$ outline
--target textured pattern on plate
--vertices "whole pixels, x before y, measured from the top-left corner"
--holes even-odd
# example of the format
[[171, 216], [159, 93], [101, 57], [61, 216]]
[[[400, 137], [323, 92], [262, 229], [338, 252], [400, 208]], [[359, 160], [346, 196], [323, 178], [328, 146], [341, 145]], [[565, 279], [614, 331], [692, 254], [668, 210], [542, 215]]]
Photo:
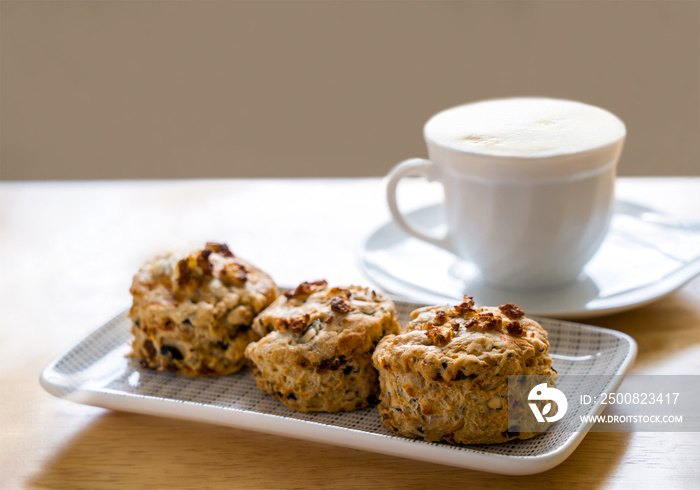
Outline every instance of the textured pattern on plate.
[[[396, 435], [382, 425], [378, 411], [373, 407], [353, 412], [335, 413], [302, 413], [290, 409], [258, 389], [249, 370], [217, 378], [193, 378], [169, 372], [162, 372], [141, 368], [137, 360], [124, 357], [130, 350], [130, 322], [125, 313], [121, 314], [99, 329], [46, 368], [42, 376], [42, 385], [53, 394], [78, 402], [99, 405], [100, 403], [90, 399], [90, 394], [133, 398], [133, 411], [139, 412], [138, 403], [147, 398], [173, 403], [166, 414], [176, 418], [181, 404], [192, 404], [209, 407], [226, 413], [249, 412], [338, 428], [360, 431], [368, 435], [400, 439], [413, 445], [436, 446], [457, 452], [523, 458], [537, 458], [558, 451], [574, 441], [577, 434], [565, 433], [547, 433], [526, 441], [518, 441], [497, 445], [479, 445], [460, 447], [403, 438]], [[548, 332], [554, 368], [561, 374], [592, 375], [622, 374], [634, 348], [629, 338], [617, 332], [568, 322], [546, 319], [538, 319]], [[569, 395], [577, 396], [581, 393], [602, 392], [606, 386], [557, 386]], [[422, 305], [400, 301], [396, 301], [400, 321], [404, 325], [411, 311]], [[266, 427], [245, 427], [252, 430], [266, 431]], [[328, 444], [337, 443], [329, 437]], [[595, 407], [589, 407], [585, 410], [595, 411]], [[368, 441], [367, 450], [373, 449]]]

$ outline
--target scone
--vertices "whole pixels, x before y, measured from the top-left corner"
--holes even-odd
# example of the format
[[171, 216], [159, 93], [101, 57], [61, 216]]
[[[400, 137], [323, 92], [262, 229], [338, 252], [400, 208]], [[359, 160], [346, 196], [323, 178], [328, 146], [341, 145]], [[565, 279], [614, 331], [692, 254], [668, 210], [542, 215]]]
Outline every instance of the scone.
[[513, 304], [490, 307], [475, 308], [471, 297], [465, 296], [463, 303], [451, 308], [447, 306], [424, 307], [413, 311], [405, 333], [384, 337], [373, 354], [373, 363], [379, 374], [381, 388], [379, 410], [384, 425], [403, 436], [456, 444], [499, 443], [514, 439], [525, 439], [535, 436], [537, 432], [508, 432], [508, 375], [542, 375], [552, 387], [556, 372], [552, 371], [546, 332], [538, 323], [525, 317], [523, 310]]
[[245, 364], [244, 350], [249, 343], [259, 338], [250, 327], [254, 317], [278, 296], [278, 289], [270, 276], [242, 259], [235, 257], [225, 244], [207, 243], [205, 248], [184, 257], [175, 253], [159, 256], [143, 266], [134, 278], [131, 290], [133, 305], [129, 314], [132, 321], [133, 345], [133, 356], [138, 357], [144, 367], [174, 371], [193, 376], [223, 375], [237, 371]]
[[390, 333], [398, 333], [399, 329], [394, 303], [384, 296], [362, 287], [330, 288], [324, 280], [311, 283], [305, 282], [281, 296], [254, 320], [253, 330], [264, 338], [247, 346], [246, 354], [260, 388], [293, 409], [308, 412], [319, 411], [330, 412], [355, 410], [377, 402], [379, 384], [376, 370], [372, 366], [371, 355], [381, 338]]

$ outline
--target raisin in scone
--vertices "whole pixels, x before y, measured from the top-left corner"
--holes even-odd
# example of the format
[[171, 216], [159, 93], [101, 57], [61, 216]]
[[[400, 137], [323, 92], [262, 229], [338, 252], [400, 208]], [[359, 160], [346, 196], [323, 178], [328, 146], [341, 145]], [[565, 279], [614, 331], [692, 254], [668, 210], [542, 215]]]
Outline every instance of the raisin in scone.
[[546, 331], [535, 321], [525, 317], [523, 310], [513, 304], [476, 308], [471, 297], [465, 296], [463, 303], [451, 308], [447, 306], [424, 307], [413, 311], [405, 333], [384, 337], [373, 354], [373, 362], [379, 374], [381, 388], [379, 410], [384, 425], [396, 432], [407, 437], [457, 444], [497, 443], [536, 436], [537, 432], [510, 432], [508, 425], [508, 375], [542, 375], [552, 387], [556, 372], [552, 370]]
[[169, 370], [193, 376], [225, 375], [237, 371], [245, 364], [244, 350], [249, 343], [260, 337], [250, 328], [254, 317], [278, 296], [278, 289], [270, 276], [242, 259], [235, 257], [225, 244], [207, 243], [205, 248], [186, 256], [174, 253], [158, 256], [144, 265], [135, 276], [131, 289], [133, 304], [129, 315], [132, 321], [133, 355], [141, 360], [142, 366], [162, 370]]
[[310, 283], [304, 283], [282, 295], [254, 320], [253, 328], [262, 339], [249, 345], [245, 352], [260, 388], [293, 409], [307, 412], [318, 411], [330, 412], [355, 410], [377, 402], [379, 384], [376, 370], [372, 366], [371, 355], [380, 339], [390, 333], [398, 333], [399, 329], [394, 303], [384, 296], [368, 289], [355, 286], [344, 288], [328, 287], [326, 280]]

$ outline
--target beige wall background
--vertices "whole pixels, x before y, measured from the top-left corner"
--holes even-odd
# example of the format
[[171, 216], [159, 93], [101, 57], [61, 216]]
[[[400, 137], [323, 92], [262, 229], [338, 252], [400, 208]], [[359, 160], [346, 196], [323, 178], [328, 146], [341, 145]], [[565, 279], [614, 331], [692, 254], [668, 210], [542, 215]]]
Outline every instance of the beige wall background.
[[628, 125], [628, 139], [620, 165], [620, 175], [700, 175], [700, 1], [477, 2], [473, 1], [402, 2], [326, 1], [124, 1], [3, 1], [0, 5], [0, 178], [4, 180], [57, 179], [356, 176], [384, 175], [400, 159], [425, 155], [421, 126], [433, 113], [454, 105], [484, 98], [519, 95], [541, 95], [575, 99], [604, 107], [619, 115]]

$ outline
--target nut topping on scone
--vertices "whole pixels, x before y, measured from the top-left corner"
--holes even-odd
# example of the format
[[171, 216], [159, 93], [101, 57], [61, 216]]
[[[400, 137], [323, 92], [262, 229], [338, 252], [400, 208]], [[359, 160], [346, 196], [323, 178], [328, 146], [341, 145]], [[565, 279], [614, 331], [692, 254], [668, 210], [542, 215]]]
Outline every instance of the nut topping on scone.
[[325, 289], [327, 286], [327, 282], [323, 280], [312, 282], [304, 282], [298, 285], [294, 290], [289, 290], [283, 294], [289, 299], [299, 298], [303, 298], [311, 294], [316, 291]]
[[[426, 335], [436, 345], [445, 345], [455, 336], [447, 333], [447, 329], [438, 327], [446, 324], [457, 335], [461, 329], [477, 329], [483, 332], [491, 332], [506, 333], [513, 336], [521, 336], [524, 330], [518, 321], [512, 321], [508, 318], [522, 318], [525, 313], [521, 308], [512, 303], [499, 306], [498, 310], [491, 308], [474, 308], [474, 302], [472, 296], [465, 296], [462, 303], [451, 308], [439, 308], [435, 310], [431, 319], [426, 321], [411, 322], [406, 326], [409, 331], [419, 328], [426, 331]], [[427, 309], [432, 310], [438, 307], [428, 307], [419, 309], [411, 313], [412, 320], [416, 320], [421, 313]]]
[[514, 322], [509, 322], [506, 326], [506, 330], [510, 335], [515, 336], [520, 336], [523, 334], [524, 330], [521, 324], [517, 321], [512, 321]]
[[499, 306], [499, 310], [505, 315], [509, 318], [514, 319], [518, 319], [524, 316], [525, 312], [521, 308], [516, 305], [512, 303], [507, 303]]

